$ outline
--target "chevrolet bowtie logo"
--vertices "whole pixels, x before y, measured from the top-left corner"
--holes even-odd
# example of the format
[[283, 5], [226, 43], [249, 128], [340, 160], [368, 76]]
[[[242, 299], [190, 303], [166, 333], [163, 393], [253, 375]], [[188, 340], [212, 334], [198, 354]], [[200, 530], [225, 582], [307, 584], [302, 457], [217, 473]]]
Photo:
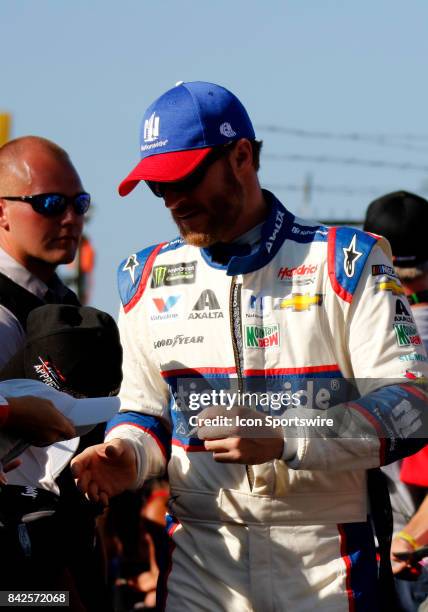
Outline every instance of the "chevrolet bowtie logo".
[[309, 293], [303, 294], [298, 293], [290, 295], [291, 297], [286, 298], [281, 301], [278, 308], [283, 309], [292, 308], [293, 311], [297, 311], [299, 312], [303, 311], [308, 310], [313, 306], [320, 306], [322, 303], [323, 295], [321, 294], [310, 295]]
[[376, 292], [383, 291], [391, 291], [393, 295], [404, 295], [404, 290], [400, 283], [394, 280], [390, 279], [391, 280], [379, 281], [376, 285]]

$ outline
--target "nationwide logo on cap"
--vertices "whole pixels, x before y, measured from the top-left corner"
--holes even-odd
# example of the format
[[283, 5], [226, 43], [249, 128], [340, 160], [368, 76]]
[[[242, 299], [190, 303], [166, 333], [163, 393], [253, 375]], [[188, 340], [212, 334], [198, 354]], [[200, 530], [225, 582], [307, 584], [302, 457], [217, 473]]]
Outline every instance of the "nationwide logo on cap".
[[303, 294], [301, 293], [291, 294], [291, 297], [286, 298], [280, 301], [279, 306], [278, 304], [277, 309], [285, 309], [290, 308], [296, 312], [300, 312], [310, 310], [312, 306], [318, 306], [322, 305], [323, 295], [321, 294], [310, 295], [309, 293]]
[[376, 285], [376, 292], [383, 291], [391, 291], [393, 295], [403, 295], [405, 294], [404, 290], [402, 286], [398, 281], [391, 279], [387, 280], [379, 281]]
[[155, 113], [151, 113], [153, 114], [149, 118], [145, 120], [144, 125], [144, 141], [148, 143], [153, 142], [159, 138], [159, 127], [160, 119]]

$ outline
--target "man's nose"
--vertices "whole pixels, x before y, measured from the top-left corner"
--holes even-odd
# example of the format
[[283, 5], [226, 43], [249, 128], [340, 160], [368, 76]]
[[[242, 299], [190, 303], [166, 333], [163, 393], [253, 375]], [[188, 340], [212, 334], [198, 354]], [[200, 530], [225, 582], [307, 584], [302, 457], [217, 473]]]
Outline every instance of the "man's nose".
[[181, 206], [185, 203], [187, 199], [185, 194], [181, 193], [170, 188], [165, 188], [163, 196], [165, 206], [172, 212], [173, 211]]
[[78, 215], [75, 210], [75, 209], [71, 202], [68, 202], [67, 206], [65, 210], [61, 216], [61, 223], [66, 224], [77, 224], [83, 220], [83, 215]]

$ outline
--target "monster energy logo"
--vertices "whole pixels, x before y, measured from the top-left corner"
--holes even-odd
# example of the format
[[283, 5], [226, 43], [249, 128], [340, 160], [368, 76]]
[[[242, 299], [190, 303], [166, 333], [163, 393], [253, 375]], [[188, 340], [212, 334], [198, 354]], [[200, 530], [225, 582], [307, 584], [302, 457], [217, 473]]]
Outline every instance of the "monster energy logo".
[[191, 284], [195, 282], [197, 261], [188, 262], [154, 267], [152, 271], [151, 287], [156, 288], [164, 286], [169, 286], [181, 284]]

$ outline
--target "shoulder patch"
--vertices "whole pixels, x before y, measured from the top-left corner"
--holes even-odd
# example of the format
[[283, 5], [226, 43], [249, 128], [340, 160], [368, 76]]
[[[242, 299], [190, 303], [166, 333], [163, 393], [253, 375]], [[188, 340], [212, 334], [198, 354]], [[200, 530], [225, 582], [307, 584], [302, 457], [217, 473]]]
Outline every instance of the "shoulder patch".
[[125, 312], [129, 312], [139, 300], [144, 292], [146, 286], [156, 257], [159, 252], [167, 243], [162, 243], [157, 245], [153, 245], [137, 253], [131, 255], [121, 263], [118, 269], [118, 285], [121, 302], [122, 302]]
[[362, 273], [365, 264], [373, 246], [377, 243], [377, 238], [363, 231], [349, 227], [334, 227], [329, 229], [328, 236], [328, 272], [333, 290], [344, 300], [350, 303], [352, 299]]
[[171, 250], [175, 250], [185, 245], [186, 244], [184, 240], [180, 237], [177, 237], [171, 241], [163, 244], [163, 245], [160, 252], [163, 253], [167, 252]]

